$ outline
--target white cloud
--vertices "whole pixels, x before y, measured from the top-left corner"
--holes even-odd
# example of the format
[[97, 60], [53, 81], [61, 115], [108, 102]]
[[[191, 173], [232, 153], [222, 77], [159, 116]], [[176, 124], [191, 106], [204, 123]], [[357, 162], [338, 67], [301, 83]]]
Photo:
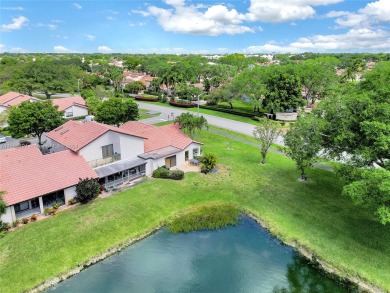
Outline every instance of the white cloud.
[[15, 53], [27, 53], [27, 50], [24, 49], [20, 47], [11, 47], [9, 50], [10, 52]]
[[380, 21], [386, 22], [390, 22], [390, 4], [389, 0], [379, 0], [379, 1], [368, 3], [364, 8], [359, 10], [360, 13], [370, 16], [374, 17]]
[[136, 23], [131, 23], [127, 24], [131, 27], [135, 27], [144, 26], [148, 23], [146, 22], [140, 22]]
[[248, 12], [247, 16], [249, 20], [254, 21], [259, 21], [275, 23], [280, 22], [285, 22], [295, 20], [301, 20], [306, 19], [312, 17], [316, 13], [313, 7], [314, 6], [333, 4], [343, 1], [344, 0], [251, 0], [251, 3]]
[[390, 47], [390, 33], [379, 29], [373, 30], [366, 28], [359, 29], [350, 29], [346, 34], [320, 35], [316, 35], [299, 39], [296, 41], [284, 46], [267, 43], [262, 45], [255, 46], [251, 46], [245, 49], [244, 52], [253, 53], [267, 53], [271, 52], [284, 53], [317, 52], [377, 52], [388, 51]]
[[54, 46], [54, 52], [57, 53], [69, 53], [73, 51], [63, 46], [59, 45], [58, 46]]
[[0, 9], [3, 10], [19, 11], [23, 11], [24, 9], [23, 7], [19, 6], [17, 7], [1, 7]]
[[185, 6], [185, 1], [175, 0], [165, 0], [167, 4], [173, 5], [174, 9], [166, 9], [153, 6], [148, 6], [148, 11], [152, 16], [156, 17], [157, 21], [162, 28], [166, 31], [179, 33], [183, 33], [199, 35], [207, 35], [216, 36], [222, 34], [227, 34], [231, 35], [249, 32], [254, 32], [254, 29], [246, 26], [240, 25], [244, 17], [242, 14], [240, 14], [234, 9], [229, 10], [226, 6], [220, 5], [216, 5], [209, 7], [204, 13], [200, 9], [193, 5]]
[[77, 3], [73, 3], [73, 6], [77, 9], [82, 9], [82, 6], [81, 5]]
[[112, 49], [107, 46], [99, 46], [98, 48], [98, 52], [103, 53], [109, 53], [113, 52], [113, 49]]
[[88, 34], [86, 34], [85, 37], [90, 41], [92, 41], [96, 39], [96, 36]]
[[1, 26], [3, 31], [8, 31], [21, 29], [29, 20], [25, 17], [23, 16], [19, 16], [21, 17], [13, 18], [11, 23], [9, 24], [4, 24]]
[[38, 23], [34, 26], [40, 28], [46, 28], [50, 30], [56, 30], [58, 26], [59, 25], [52, 24], [48, 24]]
[[146, 11], [138, 10], [130, 10], [132, 11], [128, 13], [129, 15], [134, 14], [138, 14], [144, 17], [146, 17], [150, 16], [150, 13]]

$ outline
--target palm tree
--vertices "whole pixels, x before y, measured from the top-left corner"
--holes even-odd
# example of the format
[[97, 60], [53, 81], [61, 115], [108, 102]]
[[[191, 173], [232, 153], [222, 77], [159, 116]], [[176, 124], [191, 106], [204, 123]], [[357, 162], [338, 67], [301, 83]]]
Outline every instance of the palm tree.
[[175, 122], [175, 124], [178, 123], [183, 131], [193, 139], [194, 139], [199, 136], [200, 132], [203, 128], [208, 127], [208, 123], [206, 119], [202, 116], [199, 116], [199, 117], [187, 112], [186, 112], [176, 117]]

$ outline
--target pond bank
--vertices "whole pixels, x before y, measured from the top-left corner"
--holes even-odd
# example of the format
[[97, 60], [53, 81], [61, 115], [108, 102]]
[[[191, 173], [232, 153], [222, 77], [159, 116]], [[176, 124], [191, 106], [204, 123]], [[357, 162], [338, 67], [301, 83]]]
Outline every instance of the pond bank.
[[[327, 273], [339, 279], [341, 283], [346, 284], [350, 282], [358, 287], [359, 291], [377, 293], [384, 293], [385, 291], [365, 281], [353, 276], [346, 275], [342, 272], [331, 265], [321, 260], [313, 253], [310, 250], [295, 242], [288, 242], [284, 241], [278, 237], [275, 237], [268, 225], [259, 217], [249, 211], [242, 210], [242, 213], [256, 221], [259, 225], [267, 230], [271, 236], [279, 239], [283, 243], [292, 247], [303, 256], [311, 262], [319, 266], [317, 267], [323, 270]], [[79, 265], [75, 268], [48, 280], [32, 289], [28, 292], [41, 292], [79, 273], [85, 269], [121, 251], [129, 246], [150, 236], [167, 224], [166, 222], [136, 237], [132, 237], [123, 243], [115, 246]], [[186, 211], [180, 211], [173, 219], [177, 218]]]

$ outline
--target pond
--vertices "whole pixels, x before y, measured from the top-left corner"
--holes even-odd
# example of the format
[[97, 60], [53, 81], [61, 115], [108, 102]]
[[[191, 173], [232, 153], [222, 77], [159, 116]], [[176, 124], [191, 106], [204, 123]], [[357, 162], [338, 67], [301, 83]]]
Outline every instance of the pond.
[[221, 229], [217, 231], [200, 231], [188, 233], [172, 234], [166, 228], [110, 257], [50, 289], [46, 292], [70, 292], [74, 293], [91, 292], [207, 292], [271, 292], [275, 293], [300, 292], [330, 292], [334, 293], [348, 292], [334, 281], [324, 276], [312, 267], [297, 253], [290, 247], [282, 244], [250, 218], [242, 217], [237, 226]]

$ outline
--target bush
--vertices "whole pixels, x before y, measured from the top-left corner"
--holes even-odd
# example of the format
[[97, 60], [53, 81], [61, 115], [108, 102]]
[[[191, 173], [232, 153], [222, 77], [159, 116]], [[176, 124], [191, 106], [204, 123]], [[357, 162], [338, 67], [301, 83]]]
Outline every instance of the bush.
[[184, 177], [184, 171], [178, 170], [174, 170], [176, 171], [171, 171], [169, 175], [170, 179], [177, 180], [182, 180]]
[[68, 205], [72, 205], [76, 203], [75, 199], [69, 199], [68, 201]]
[[45, 210], [44, 211], [45, 215], [49, 215], [50, 213], [50, 211], [51, 209], [47, 207], [43, 209]]
[[181, 103], [173, 101], [169, 101], [169, 104], [176, 107], [188, 108], [192, 108], [197, 106], [196, 104], [190, 103]]
[[165, 95], [163, 94], [159, 96], [159, 101], [163, 103], [167, 103], [168, 99], [169, 98]]
[[18, 220], [17, 218], [12, 224], [13, 227], [17, 227], [20, 222], [19, 218]]
[[37, 220], [37, 216], [34, 214], [30, 217], [31, 221], [36, 221]]
[[29, 219], [27, 218], [22, 218], [22, 222], [23, 224], [27, 224], [29, 221]]
[[0, 220], [0, 232], [4, 231], [8, 231], [11, 227], [9, 223], [3, 222]]
[[138, 100], [143, 101], [156, 102], [160, 99], [158, 97], [146, 96], [135, 96], [135, 99]]
[[61, 204], [56, 202], [52, 204], [52, 208], [56, 210], [61, 206]]
[[201, 172], [206, 174], [213, 170], [215, 168], [217, 161], [215, 154], [211, 153], [207, 153], [205, 154], [204, 154], [200, 161], [201, 163]]
[[49, 212], [51, 215], [56, 215], [58, 211], [55, 209], [50, 209]]
[[153, 178], [157, 178], [168, 179], [169, 177], [169, 175], [170, 171], [163, 167], [160, 167], [154, 171], [152, 175]]
[[160, 167], [154, 171], [152, 175], [153, 178], [169, 179], [178, 180], [182, 180], [184, 177], [184, 172], [180, 170], [170, 171], [167, 169], [163, 167]]
[[83, 204], [87, 203], [92, 200], [96, 198], [100, 193], [100, 185], [97, 180], [96, 180], [92, 178], [87, 178], [85, 179], [78, 179], [80, 180], [78, 184], [76, 186], [76, 194], [75, 199], [79, 202]]

